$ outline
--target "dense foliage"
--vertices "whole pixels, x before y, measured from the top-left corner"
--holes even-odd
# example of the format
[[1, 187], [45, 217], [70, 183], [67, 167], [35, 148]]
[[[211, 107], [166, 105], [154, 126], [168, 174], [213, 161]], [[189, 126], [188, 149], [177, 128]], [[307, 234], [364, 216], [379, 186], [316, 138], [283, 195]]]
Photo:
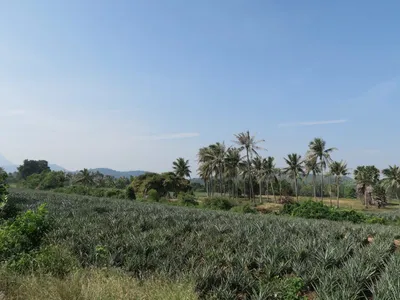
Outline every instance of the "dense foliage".
[[26, 179], [29, 176], [35, 174], [39, 174], [46, 171], [50, 171], [50, 169], [48, 165], [48, 162], [44, 160], [30, 160], [26, 159], [21, 166], [18, 167], [18, 171], [19, 175], [22, 179]]
[[349, 221], [355, 223], [367, 222], [367, 218], [364, 214], [354, 211], [356, 210], [340, 210], [334, 207], [330, 207], [319, 202], [309, 200], [299, 203], [291, 203], [285, 204], [281, 212], [284, 214], [288, 214], [293, 216], [306, 218], [313, 219], [324, 219], [338, 221]]
[[0, 212], [6, 206], [8, 197], [8, 186], [6, 181], [7, 179], [7, 173], [5, 172], [0, 168]]
[[[185, 277], [194, 279], [196, 291], [200, 299], [297, 299], [313, 293], [321, 299], [368, 299], [373, 292], [375, 299], [390, 299], [387, 295], [399, 295], [400, 288], [392, 282], [398, 272], [398, 253], [394, 251], [393, 241], [398, 235], [398, 227], [376, 225], [343, 223], [321, 220], [298, 219], [271, 215], [239, 215], [228, 212], [211, 211], [119, 200], [39, 192], [13, 192], [10, 196], [10, 201], [21, 206], [36, 207], [43, 201], [47, 202], [50, 215], [55, 222], [54, 229], [47, 234], [45, 244], [61, 245], [75, 256], [81, 266], [117, 267], [139, 278], [146, 278], [157, 274], [173, 278]], [[368, 236], [373, 236], [373, 242], [368, 242]]]
[[159, 174], [155, 173], [148, 173], [135, 177], [132, 182], [131, 185], [135, 191], [137, 193], [142, 196], [148, 195], [150, 190], [155, 190], [160, 197], [168, 197], [171, 191], [176, 197], [180, 192], [188, 192], [191, 188], [190, 181], [171, 172], [166, 173]]
[[122, 189], [112, 188], [101, 188], [87, 187], [80, 185], [73, 185], [71, 186], [70, 186], [59, 188], [52, 190], [55, 192], [69, 194], [74, 194], [87, 196], [102, 197], [114, 198], [123, 199], [127, 199], [128, 197], [127, 191]]

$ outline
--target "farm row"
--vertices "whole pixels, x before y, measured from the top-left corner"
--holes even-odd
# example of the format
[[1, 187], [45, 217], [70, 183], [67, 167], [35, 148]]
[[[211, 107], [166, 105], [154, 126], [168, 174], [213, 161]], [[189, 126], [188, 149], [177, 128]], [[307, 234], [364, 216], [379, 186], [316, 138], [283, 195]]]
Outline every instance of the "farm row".
[[20, 208], [34, 208], [46, 201], [50, 215], [54, 221], [54, 227], [47, 235], [45, 244], [58, 245], [69, 250], [78, 261], [81, 267], [118, 268], [140, 280], [156, 276], [176, 280], [186, 278], [194, 281], [194, 290], [200, 299], [302, 299], [303, 297], [325, 299], [368, 299], [373, 295], [375, 299], [394, 299], [393, 295], [400, 295], [400, 286], [398, 282], [400, 258], [396, 251], [394, 240], [400, 237], [398, 227], [375, 225], [360, 225], [318, 220], [310, 220], [270, 215], [247, 215], [170, 206], [154, 203], [144, 203], [41, 192], [12, 192], [8, 200]]

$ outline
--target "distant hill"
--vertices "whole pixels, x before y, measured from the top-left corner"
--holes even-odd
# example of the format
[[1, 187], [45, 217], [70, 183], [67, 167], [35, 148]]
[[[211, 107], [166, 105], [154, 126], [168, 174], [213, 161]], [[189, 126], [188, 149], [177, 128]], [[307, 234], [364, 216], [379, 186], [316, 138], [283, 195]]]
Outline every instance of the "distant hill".
[[17, 169], [17, 165], [14, 164], [8, 160], [3, 156], [0, 153], [0, 167], [4, 169], [7, 173], [12, 173], [16, 171]]
[[142, 175], [148, 172], [140, 170], [128, 171], [117, 171], [112, 169], [106, 168], [96, 168], [95, 169], [91, 169], [89, 170], [93, 172], [97, 172], [97, 171], [103, 174], [103, 175], [107, 175], [112, 176], [118, 178], [122, 177], [126, 177], [129, 178], [130, 176], [134, 176], [134, 177]]
[[48, 165], [52, 171], [60, 171], [69, 172], [69, 171], [61, 166], [60, 166], [56, 164], [51, 164], [49, 163]]

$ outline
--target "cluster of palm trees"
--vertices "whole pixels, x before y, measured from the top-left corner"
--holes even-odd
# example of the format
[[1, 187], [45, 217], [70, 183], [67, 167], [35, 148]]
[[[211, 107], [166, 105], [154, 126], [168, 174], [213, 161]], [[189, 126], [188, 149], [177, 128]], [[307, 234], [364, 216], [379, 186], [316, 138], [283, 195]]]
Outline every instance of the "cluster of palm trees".
[[124, 188], [131, 183], [133, 178], [127, 178], [123, 177], [117, 178], [109, 175], [105, 175], [99, 172], [100, 171], [93, 172], [85, 168], [85, 169], [81, 170], [75, 175], [68, 173], [68, 179], [71, 184], [79, 184], [88, 187], [93, 187], [116, 188]]
[[[274, 187], [278, 186], [280, 197], [282, 197], [282, 192], [279, 184], [282, 179], [288, 178], [293, 182], [296, 199], [298, 199], [298, 180], [306, 176], [312, 175], [314, 192], [314, 198], [317, 198], [316, 187], [316, 178], [320, 174], [321, 182], [321, 200], [323, 200], [324, 178], [324, 173], [329, 166], [330, 176], [335, 176], [335, 180], [337, 187], [340, 185], [340, 181], [342, 177], [348, 174], [347, 164], [343, 161], [339, 162], [334, 162], [331, 158], [331, 153], [337, 148], [327, 148], [324, 140], [320, 138], [316, 138], [309, 143], [309, 148], [304, 159], [298, 153], [293, 153], [284, 158], [286, 165], [284, 168], [276, 168], [273, 157], [262, 158], [258, 152], [265, 149], [260, 145], [265, 140], [258, 140], [247, 131], [235, 135], [234, 146], [228, 147], [223, 143], [216, 143], [200, 149], [198, 153], [198, 158], [199, 164], [198, 173], [205, 183], [208, 195], [212, 195], [217, 190], [224, 195], [227, 192], [234, 197], [238, 196], [240, 178], [248, 185], [247, 197], [254, 199], [253, 182], [258, 183], [259, 187], [260, 201], [262, 197], [263, 186], [268, 196], [270, 186], [275, 200], [276, 195]], [[337, 198], [339, 195], [339, 187], [337, 189]], [[228, 192], [224, 189], [228, 186]]]

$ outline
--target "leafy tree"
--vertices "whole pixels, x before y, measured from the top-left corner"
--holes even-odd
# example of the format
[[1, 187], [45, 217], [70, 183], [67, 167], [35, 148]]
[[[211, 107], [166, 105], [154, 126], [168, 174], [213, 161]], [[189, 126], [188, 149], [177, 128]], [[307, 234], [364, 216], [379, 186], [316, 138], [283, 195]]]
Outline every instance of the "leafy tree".
[[335, 148], [326, 148], [326, 142], [321, 138], [315, 138], [314, 140], [309, 143], [309, 149], [307, 153], [307, 161], [314, 161], [319, 164], [319, 167], [321, 171], [321, 202], [323, 199], [324, 191], [324, 171], [329, 164], [330, 164], [332, 160], [330, 155], [334, 150], [338, 150]]
[[115, 183], [115, 187], [119, 189], [124, 189], [130, 184], [130, 180], [128, 178], [124, 177], [119, 177], [121, 178], [116, 179]]
[[382, 171], [382, 172], [385, 177], [382, 181], [382, 185], [387, 189], [385, 190], [391, 190], [395, 192], [396, 198], [398, 201], [399, 199], [398, 194], [398, 190], [400, 187], [400, 169], [398, 166], [394, 165], [395, 166], [388, 166], [390, 167], [383, 170]]
[[158, 192], [156, 191], [158, 190], [152, 189], [150, 190], [149, 190], [147, 195], [149, 200], [152, 201], [156, 201], [157, 203], [160, 199], [160, 196]]
[[[54, 189], [56, 188], [63, 187], [67, 181], [67, 179], [66, 174], [62, 171], [52, 171], [50, 172], [45, 172], [41, 174], [43, 178], [40, 183], [39, 182], [38, 188], [44, 190]], [[36, 175], [31, 175], [34, 176]], [[29, 178], [32, 176], [28, 177]]]
[[177, 176], [184, 178], [187, 177], [191, 178], [190, 177], [191, 172], [189, 164], [189, 160], [185, 160], [185, 159], [181, 157], [174, 161], [173, 164], [173, 169]]
[[191, 190], [190, 181], [184, 178], [178, 177], [175, 173], [171, 172], [159, 174], [155, 173], [148, 173], [135, 177], [131, 184], [134, 190], [141, 195], [147, 195], [149, 190], [154, 189], [161, 197], [168, 196], [169, 192], [173, 192], [177, 196], [179, 192], [187, 192]]
[[101, 187], [106, 187], [106, 182], [104, 174], [98, 171], [97, 170], [94, 174], [93, 172], [93, 180], [96, 186]]
[[295, 184], [295, 189], [296, 199], [298, 202], [298, 186], [297, 181], [298, 179], [302, 174], [304, 177], [305, 173], [303, 169], [303, 162], [301, 159], [301, 155], [295, 154], [297, 153], [291, 153], [293, 154], [288, 154], [288, 158], [283, 158], [288, 166], [287, 167], [283, 169], [283, 173], [288, 175], [290, 177], [289, 178], [293, 179]]
[[349, 174], [348, 172], [347, 163], [346, 163], [342, 161], [339, 162], [335, 161], [331, 163], [330, 168], [330, 173], [335, 176], [336, 185], [337, 195], [337, 208], [339, 208], [339, 206], [340, 180], [342, 176], [345, 176]]
[[[253, 156], [253, 155], [258, 156], [259, 156], [258, 152], [256, 151], [264, 149], [262, 147], [258, 146], [259, 143], [264, 142], [266, 141], [264, 140], [256, 140], [256, 136], [251, 136], [249, 131], [246, 131], [235, 135], [236, 140], [235, 142], [238, 146], [239, 144], [239, 148], [242, 152], [244, 150], [246, 153], [247, 166], [248, 170], [247, 171], [249, 175], [250, 175], [251, 171], [251, 160]], [[250, 188], [249, 197], [253, 197], [253, 190], [252, 177], [253, 176], [249, 176], [249, 184]]]
[[126, 190], [126, 195], [128, 199], [132, 200], [136, 200], [136, 196], [134, 188], [131, 185], [127, 187]]
[[6, 172], [1, 168], [0, 169], [0, 210], [2, 210], [5, 206], [7, 204], [8, 186], [6, 182], [8, 176]]
[[358, 166], [354, 172], [354, 176], [356, 181], [358, 185], [357, 189], [362, 193], [364, 194], [364, 200], [365, 208], [368, 208], [367, 194], [368, 190], [373, 188], [371, 187], [378, 183], [380, 174], [379, 170], [374, 166]]
[[50, 169], [48, 165], [48, 162], [44, 160], [31, 160], [25, 159], [27, 160], [24, 160], [23, 164], [18, 167], [19, 176], [23, 179], [25, 179], [29, 176], [33, 174], [40, 174], [45, 171], [50, 171]]
[[115, 178], [114, 177], [110, 175], [106, 175], [105, 177], [104, 175], [105, 187], [112, 188], [116, 187], [115, 180]]
[[352, 184], [345, 184], [344, 187], [344, 198], [357, 198], [357, 194], [356, 187]]
[[76, 182], [77, 183], [81, 184], [87, 187], [90, 186], [94, 185], [94, 176], [92, 172], [85, 168], [85, 169], [79, 171]]

